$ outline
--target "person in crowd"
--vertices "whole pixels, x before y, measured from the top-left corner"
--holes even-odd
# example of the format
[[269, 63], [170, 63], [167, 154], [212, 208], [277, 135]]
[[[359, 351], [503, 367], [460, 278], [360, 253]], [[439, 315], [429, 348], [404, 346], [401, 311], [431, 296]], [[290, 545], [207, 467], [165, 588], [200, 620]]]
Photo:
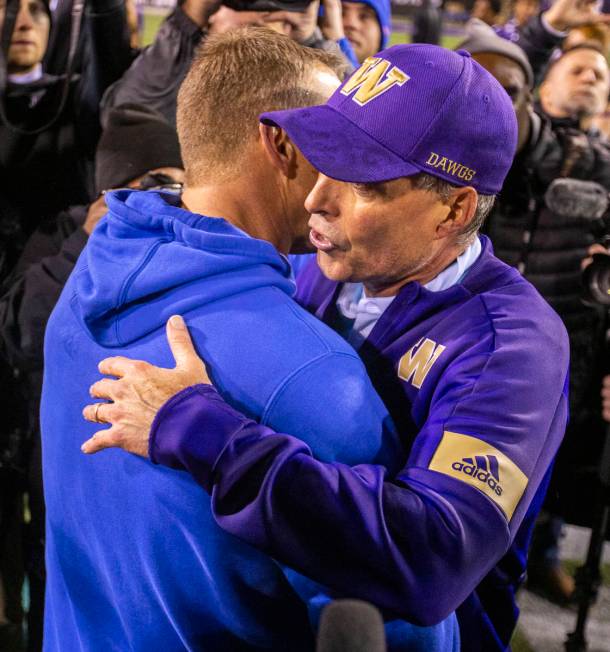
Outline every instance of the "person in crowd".
[[[597, 311], [581, 303], [581, 264], [592, 252], [605, 250], [596, 242], [593, 215], [576, 214], [572, 206], [569, 214], [557, 214], [557, 205], [547, 193], [556, 178], [592, 179], [610, 191], [610, 160], [607, 149], [596, 134], [581, 132], [579, 124], [584, 115], [602, 112], [608, 89], [608, 70], [603, 57], [596, 51], [581, 49], [572, 51], [552, 65], [540, 90], [543, 112], [535, 113], [532, 106], [533, 72], [521, 48], [495, 36], [489, 29], [478, 27], [461, 46], [497, 78], [512, 98], [519, 126], [518, 153], [497, 204], [489, 219], [487, 229], [498, 257], [521, 270], [562, 318], [570, 336], [571, 350], [570, 403], [570, 423], [546, 504], [552, 514], [566, 510], [574, 517], [585, 494], [574, 488], [574, 476], [583, 482], [583, 471], [599, 453], [601, 429], [598, 391], [603, 353], [603, 324]], [[565, 601], [571, 596], [575, 583], [558, 562], [558, 540], [562, 520], [545, 512], [535, 533], [529, 568], [529, 585], [556, 600]], [[586, 486], [591, 487], [592, 476]]]
[[46, 0], [21, 0], [7, 54], [8, 84], [1, 90], [2, 108], [0, 123], [0, 167], [3, 183], [0, 193], [2, 200], [2, 221], [13, 224], [16, 231], [27, 237], [44, 217], [52, 216], [71, 205], [86, 203], [93, 199], [93, 158], [99, 133], [99, 103], [105, 89], [120, 76], [129, 64], [131, 53], [126, 29], [124, 3], [120, 0], [92, 0], [86, 5], [83, 28], [89, 31], [91, 42], [87, 66], [80, 75], [68, 77], [46, 74], [42, 66], [50, 31], [50, 13]]
[[[0, 283], [4, 282], [20, 255], [27, 238], [43, 219], [75, 203], [89, 202], [92, 197], [92, 158], [99, 131], [99, 102], [105, 88], [122, 74], [129, 62], [130, 52], [127, 40], [121, 39], [124, 28], [124, 8], [121, 0], [91, 0], [86, 6], [81, 29], [89, 34], [89, 57], [77, 76], [64, 69], [58, 74], [50, 74], [44, 67], [52, 19], [47, 0], [3, 0], [0, 4], [0, 22], [3, 26], [0, 62], [0, 174]], [[8, 619], [20, 629], [22, 616], [21, 601], [22, 573], [21, 550], [24, 527], [23, 489], [29, 461], [26, 397], [22, 396], [11, 368], [0, 359], [0, 383], [3, 389], [2, 402], [6, 416], [0, 429], [0, 526], [2, 533], [0, 544], [0, 573], [3, 577]]]
[[421, 43], [440, 44], [442, 33], [442, 21], [441, 0], [422, 0], [415, 9], [413, 17], [413, 29], [412, 42], [417, 43]]
[[[350, 60], [356, 67], [367, 59], [386, 47], [391, 33], [391, 9], [389, 0], [368, 0], [361, 2], [353, 2], [342, 0], [340, 4], [341, 10], [341, 22], [342, 32], [331, 32], [328, 26], [324, 32], [326, 36], [339, 42], [344, 52], [349, 56]], [[351, 53], [342, 40], [345, 36], [355, 56], [355, 60]], [[328, 3], [324, 3], [325, 11]]]
[[[529, 535], [546, 489], [551, 464], [564, 432], [567, 413], [568, 341], [560, 320], [521, 274], [493, 257], [488, 239], [476, 235], [511, 165], [517, 142], [517, 123], [512, 103], [500, 84], [465, 52], [451, 52], [434, 46], [414, 45], [387, 48], [349, 77], [324, 106], [262, 114], [262, 125], [285, 130], [320, 174], [305, 204], [317, 257], [298, 277], [298, 301], [356, 345], [401, 434], [409, 458], [398, 473], [378, 465], [349, 466], [321, 459], [289, 429], [280, 432], [233, 409], [212, 386], [178, 316], [167, 327], [177, 366], [171, 370], [116, 355], [100, 363], [100, 373], [120, 378], [94, 383], [91, 394], [111, 402], [85, 406], [86, 419], [111, 426], [82, 444], [86, 454], [117, 446], [166, 466], [189, 471], [212, 497], [213, 514], [220, 527], [335, 591], [358, 597], [420, 624], [432, 624], [457, 608], [462, 650], [499, 651], [508, 648], [518, 612], [513, 597], [523, 577]], [[53, 385], [62, 363], [48, 360], [48, 380]], [[200, 347], [215, 380], [222, 368]], [[185, 315], [197, 339], [207, 331]], [[332, 424], [335, 412], [328, 406], [324, 418]]]
[[[533, 68], [536, 86], [540, 83], [555, 52], [561, 49], [562, 44], [571, 31], [578, 29], [584, 26], [595, 26], [599, 27], [610, 21], [610, 16], [599, 12], [598, 3], [593, 0], [556, 0], [551, 6], [532, 18], [522, 27], [512, 33], [510, 39], [522, 48], [526, 53]], [[506, 37], [500, 30], [499, 35]]]
[[[221, 530], [213, 519], [209, 500], [191, 477], [117, 451], [93, 459], [81, 455], [80, 446], [93, 429], [81, 419], [81, 406], [87, 399], [87, 385], [96, 378], [98, 358], [113, 352], [146, 355], [161, 365], [170, 360], [163, 329], [167, 317], [177, 310], [185, 311], [205, 334], [199, 343], [219, 365], [217, 380], [234, 403], [267, 424], [294, 429], [325, 459], [355, 463], [370, 461], [396, 468], [402, 454], [396, 431], [357, 354], [343, 339], [293, 302], [294, 282], [285, 253], [302, 250], [307, 242], [307, 214], [302, 204], [316, 174], [281, 129], [258, 125], [257, 115], [267, 107], [306, 105], [326, 99], [338, 84], [344, 61], [259, 26], [207, 38], [179, 92], [177, 121], [186, 177], [183, 198], [156, 192], [122, 191], [105, 195], [109, 213], [93, 232], [49, 320], [45, 340], [45, 372], [41, 411], [45, 499], [47, 507], [47, 588], [45, 610], [45, 649], [64, 651], [79, 643], [88, 650], [126, 649], [307, 650], [313, 645], [310, 618], [315, 622], [323, 589]], [[460, 638], [454, 613], [436, 627], [421, 627], [390, 618], [387, 635], [392, 650], [457, 651]], [[227, 104], [227, 73], [231, 70], [248, 70], [230, 91], [232, 102]], [[327, 406], [336, 416], [332, 424], [325, 424]], [[117, 461], [126, 472], [116, 475]]]
[[[531, 230], [532, 240], [526, 273], [561, 316], [568, 330], [571, 345], [570, 424], [557, 462], [546, 511], [546, 523], [540, 527], [534, 542], [530, 572], [532, 583], [548, 587], [558, 599], [570, 599], [575, 584], [559, 563], [557, 549], [564, 517], [581, 524], [583, 516], [590, 519], [589, 510], [582, 508], [596, 481], [596, 468], [602, 448], [605, 428], [601, 416], [599, 390], [605, 370], [604, 356], [606, 323], [602, 311], [582, 304], [580, 279], [583, 260], [595, 252], [605, 252], [605, 247], [597, 243], [608, 229], [608, 225], [601, 226], [580, 205], [582, 201], [577, 193], [572, 193], [575, 208], [572, 215], [558, 214], [554, 202], [546, 213]], [[553, 129], [563, 140], [563, 155], [556, 165], [556, 177], [594, 181], [606, 192], [610, 191], [610, 153], [598, 131], [584, 131], [582, 125], [605, 111], [610, 87], [610, 75], [606, 58], [598, 49], [583, 45], [567, 51], [551, 65], [540, 88], [540, 108], [550, 120]]]
[[[88, 206], [73, 206], [51, 219], [46, 219], [30, 237], [12, 274], [5, 282], [0, 300], [0, 354], [7, 368], [14, 370], [13, 385], [18, 385], [19, 397], [27, 404], [27, 428], [23, 435], [27, 458], [20, 461], [23, 480], [15, 483], [15, 472], [7, 478], [7, 494], [10, 482], [27, 492], [30, 518], [24, 534], [25, 564], [11, 555], [13, 568], [25, 568], [29, 586], [29, 607], [27, 617], [28, 650], [34, 652], [42, 649], [42, 635], [45, 575], [44, 566], [44, 507], [40, 453], [39, 414], [42, 379], [44, 330], [49, 316], [76, 261], [94, 227], [106, 210], [103, 196]], [[179, 146], [175, 129], [166, 124], [160, 116], [143, 107], [129, 105], [115, 109], [111, 114], [96, 151], [96, 192], [119, 187], [137, 187], [180, 182], [183, 177]], [[11, 596], [11, 603], [21, 603], [21, 577], [11, 580], [10, 588], [15, 590], [17, 596]], [[21, 612], [9, 622], [22, 620]]]
[[499, 25], [506, 20], [506, 12], [507, 8], [504, 0], [475, 0], [471, 13], [471, 18], [475, 18], [482, 21], [488, 25], [491, 26]]
[[160, 112], [171, 125], [176, 123], [176, 103], [178, 90], [189, 69], [196, 49], [209, 33], [223, 33], [239, 26], [268, 24], [302, 44], [313, 48], [339, 53], [339, 47], [335, 42], [324, 38], [317, 24], [317, 10], [320, 0], [313, 0], [306, 11], [251, 11], [237, 12], [220, 5], [219, 0], [184, 0], [163, 23], [156, 36], [154, 43], [143, 51], [120, 80], [108, 89], [102, 100], [102, 112], [124, 103], [144, 104]]
[[508, 40], [515, 41], [519, 40], [519, 30], [525, 27], [528, 22], [539, 14], [541, 6], [540, 0], [514, 0], [511, 9], [511, 16], [507, 21], [500, 25], [493, 25], [494, 29], [499, 36]]

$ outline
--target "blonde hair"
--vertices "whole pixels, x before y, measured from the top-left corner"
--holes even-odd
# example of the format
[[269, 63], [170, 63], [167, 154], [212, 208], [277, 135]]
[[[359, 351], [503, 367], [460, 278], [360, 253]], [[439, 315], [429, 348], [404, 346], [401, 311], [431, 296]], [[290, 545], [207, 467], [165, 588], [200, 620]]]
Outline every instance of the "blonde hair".
[[327, 99], [313, 90], [309, 76], [315, 67], [327, 67], [341, 77], [345, 74], [346, 68], [342, 59], [332, 54], [300, 45], [294, 41], [267, 28], [251, 26], [208, 37], [197, 53], [178, 94], [177, 127], [188, 185], [197, 185], [213, 175], [215, 179], [235, 176], [239, 172], [237, 164], [247, 145], [258, 135], [258, 117], [261, 112], [321, 104]]

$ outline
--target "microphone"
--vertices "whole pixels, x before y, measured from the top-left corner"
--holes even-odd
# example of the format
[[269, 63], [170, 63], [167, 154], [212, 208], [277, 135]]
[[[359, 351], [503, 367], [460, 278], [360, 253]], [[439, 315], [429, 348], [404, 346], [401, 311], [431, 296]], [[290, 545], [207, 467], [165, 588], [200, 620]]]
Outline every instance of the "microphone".
[[567, 177], [555, 179], [549, 186], [544, 197], [546, 206], [558, 216], [566, 218], [581, 218], [593, 221], [602, 218], [608, 209], [609, 201], [608, 193], [603, 186], [595, 182], [576, 179]]
[[322, 612], [317, 642], [316, 652], [386, 652], [385, 630], [382, 617], [378, 609], [369, 603], [358, 600], [341, 599], [330, 603]]

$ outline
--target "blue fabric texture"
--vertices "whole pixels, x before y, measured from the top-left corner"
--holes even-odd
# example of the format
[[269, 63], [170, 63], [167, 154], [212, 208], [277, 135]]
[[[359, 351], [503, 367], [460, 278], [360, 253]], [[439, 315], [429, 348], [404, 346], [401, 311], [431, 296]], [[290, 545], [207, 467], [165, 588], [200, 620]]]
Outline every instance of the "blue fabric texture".
[[[177, 197], [155, 192], [118, 191], [107, 196], [109, 212], [94, 231], [50, 319], [45, 340], [45, 371], [41, 413], [44, 481], [47, 506], [47, 582], [44, 651], [173, 650], [312, 650], [314, 644], [308, 609], [275, 561], [217, 527], [209, 498], [188, 474], [112, 448], [91, 457], [80, 453], [80, 445], [100, 427], [83, 421], [81, 410], [90, 400], [87, 388], [100, 377], [96, 365], [108, 355], [124, 355], [171, 368], [174, 364], [165, 336], [165, 321], [173, 314], [183, 315], [223, 399], [260, 423], [298, 435], [320, 459], [355, 464], [367, 461], [398, 470], [405, 458], [387, 410], [375, 392], [359, 357], [343, 340], [293, 301], [295, 287], [290, 265], [269, 243], [252, 238], [222, 219], [195, 215], [181, 208]], [[404, 649], [446, 650], [435, 646], [416, 647], [420, 631], [405, 624]], [[448, 628], [459, 636], [454, 614], [438, 632], [445, 637]]]

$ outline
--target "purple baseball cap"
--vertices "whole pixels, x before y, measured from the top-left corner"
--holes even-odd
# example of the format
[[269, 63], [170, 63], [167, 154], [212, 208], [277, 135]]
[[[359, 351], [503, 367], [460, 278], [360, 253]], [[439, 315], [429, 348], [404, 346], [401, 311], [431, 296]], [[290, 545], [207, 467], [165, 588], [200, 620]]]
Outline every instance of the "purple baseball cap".
[[325, 105], [264, 113], [259, 117], [263, 123], [283, 128], [314, 167], [331, 178], [354, 183], [380, 182], [425, 172], [457, 185], [473, 187], [482, 194], [496, 194], [501, 188], [514, 156], [517, 140], [517, 123], [511, 100], [497, 80], [463, 51], [453, 52], [437, 46], [414, 44], [391, 47], [368, 59], [338, 88]]

